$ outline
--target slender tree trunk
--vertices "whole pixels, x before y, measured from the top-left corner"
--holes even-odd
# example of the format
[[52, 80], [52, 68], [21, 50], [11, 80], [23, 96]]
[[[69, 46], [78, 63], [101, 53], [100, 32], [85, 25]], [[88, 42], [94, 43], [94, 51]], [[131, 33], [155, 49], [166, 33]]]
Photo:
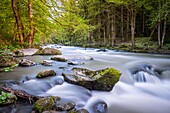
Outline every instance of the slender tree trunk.
[[12, 6], [13, 11], [15, 16], [17, 27], [18, 32], [20, 41], [20, 44], [23, 45], [24, 44], [24, 40], [23, 27], [20, 17], [20, 15], [16, 4], [16, 0], [11, 0]]
[[144, 36], [145, 28], [145, 17], [144, 12], [145, 12], [143, 8], [142, 20], [142, 36]]
[[126, 37], [128, 40], [129, 36], [129, 30], [130, 32], [129, 27], [129, 22], [130, 24], [129, 19], [129, 10], [127, 10], [127, 17], [126, 30]]
[[110, 46], [110, 12], [108, 4], [109, 5], [108, 3], [107, 6], [107, 20], [106, 18], [107, 22], [107, 26], [106, 24], [107, 28], [106, 26], [107, 30], [106, 28], [107, 34], [107, 36], [106, 34], [108, 41], [109, 39], [108, 43]]
[[[103, 19], [103, 39], [104, 37], [103, 42], [103, 46], [107, 45], [106, 44], [106, 20]], [[104, 11], [103, 14], [104, 15], [105, 15]]]
[[158, 16], [159, 14], [158, 25], [158, 48], [161, 48], [161, 26], [160, 13], [160, 1], [158, 4], [159, 9], [159, 13]]
[[31, 48], [33, 46], [34, 32], [33, 19], [33, 13], [32, 4], [32, 0], [28, 0], [28, 5], [29, 13], [30, 25], [30, 29], [29, 42], [29, 47]]
[[106, 26], [104, 24], [104, 31], [103, 32], [104, 38], [103, 42], [104, 40], [104, 44], [102, 45], [106, 46]]
[[116, 32], [116, 25], [115, 12], [115, 6], [113, 6], [112, 9], [112, 16], [113, 14], [112, 19], [112, 23], [111, 21], [112, 25], [111, 27], [112, 37], [112, 46], [116, 45], [115, 44]]
[[98, 38], [99, 42], [98, 40], [100, 46], [101, 44], [101, 17], [99, 13], [98, 18], [98, 22], [99, 26], [98, 31]]
[[123, 5], [121, 5], [121, 38], [124, 39], [124, 32], [123, 19]]
[[134, 2], [131, 6], [131, 21], [130, 19], [131, 23], [131, 37], [132, 47], [132, 51], [134, 49], [135, 45], [135, 29], [136, 17], [135, 6]]
[[164, 25], [162, 38], [161, 42], [161, 46], [163, 46], [166, 33], [166, 29], [167, 19], [166, 21], [167, 18], [168, 12], [165, 16]]

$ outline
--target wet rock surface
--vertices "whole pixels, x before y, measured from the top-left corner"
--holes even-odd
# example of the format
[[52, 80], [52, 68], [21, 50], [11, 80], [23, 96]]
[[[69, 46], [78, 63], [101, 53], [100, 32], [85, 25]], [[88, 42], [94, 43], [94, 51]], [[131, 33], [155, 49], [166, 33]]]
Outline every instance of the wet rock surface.
[[56, 74], [54, 70], [44, 70], [46, 71], [39, 72], [36, 76], [36, 78], [42, 78], [50, 76], [55, 76]]
[[93, 111], [96, 113], [106, 113], [107, 109], [107, 104], [104, 102], [98, 102], [100, 103], [96, 103], [93, 107]]
[[45, 111], [55, 110], [56, 106], [55, 106], [57, 101], [61, 99], [59, 97], [49, 96], [51, 97], [47, 97], [37, 100], [39, 101], [36, 101], [33, 107], [33, 111], [34, 110], [38, 112], [41, 113]]
[[51, 62], [47, 60], [44, 60], [44, 62], [43, 60], [41, 64], [45, 66], [52, 66]]
[[61, 55], [62, 54], [61, 51], [57, 50], [59, 49], [51, 48], [42, 48], [38, 50], [35, 54], [36, 55]]
[[68, 60], [66, 58], [59, 56], [53, 56], [55, 57], [51, 57], [51, 61], [52, 60], [63, 62], [66, 62]]
[[36, 63], [30, 60], [26, 59], [22, 59], [19, 64], [19, 66], [27, 67], [36, 65]]
[[10, 93], [1, 92], [3, 93], [0, 95], [0, 106], [4, 106], [8, 105], [13, 104], [16, 102], [17, 98], [16, 96]]
[[0, 68], [6, 67], [10, 67], [14, 65], [19, 64], [19, 59], [9, 56], [0, 56]]
[[77, 68], [73, 68], [72, 71], [74, 72], [70, 73], [63, 73], [62, 75], [64, 76], [64, 80], [70, 83], [82, 86], [88, 89], [93, 90], [107, 91], [111, 91], [114, 85], [118, 82], [119, 78], [121, 75], [121, 73], [117, 70], [113, 68], [108, 68], [95, 71], [89, 70], [90, 69]]
[[17, 50], [12, 53], [14, 53], [13, 56], [16, 57], [24, 57], [24, 53], [20, 50]]
[[76, 104], [73, 102], [65, 99], [61, 99], [61, 100], [56, 102], [56, 107], [57, 111], [69, 111], [73, 109], [74, 109]]

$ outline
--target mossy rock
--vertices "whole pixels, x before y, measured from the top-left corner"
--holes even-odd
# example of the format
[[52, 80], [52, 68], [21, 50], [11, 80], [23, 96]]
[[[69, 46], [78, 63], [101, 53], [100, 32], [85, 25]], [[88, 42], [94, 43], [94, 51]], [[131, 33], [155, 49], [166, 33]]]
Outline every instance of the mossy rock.
[[119, 81], [119, 77], [121, 76], [121, 73], [117, 70], [113, 68], [108, 68], [95, 71], [90, 70], [81, 68], [77, 69], [74, 68], [73, 71], [73, 73], [68, 73], [70, 74], [65, 73], [61, 74], [64, 76], [65, 81], [66, 81], [73, 84], [79, 85], [91, 90], [110, 91], [111, 91], [114, 85]]
[[36, 55], [61, 55], [62, 54], [61, 51], [57, 50], [59, 49], [51, 48], [42, 48], [38, 50], [35, 54]]
[[14, 95], [10, 93], [1, 92], [3, 93], [0, 95], [0, 106], [4, 106], [9, 105], [16, 103], [17, 97]]
[[45, 111], [55, 110], [56, 106], [57, 99], [58, 100], [61, 98], [57, 97], [51, 96], [49, 97], [42, 98], [35, 102], [34, 106], [33, 104], [33, 109], [38, 112], [41, 113]]
[[36, 76], [36, 78], [42, 78], [50, 76], [55, 76], [56, 74], [54, 70], [44, 70], [46, 71], [39, 72]]
[[23, 52], [19, 50], [17, 50], [13, 52], [15, 54], [12, 56], [19, 57], [24, 57], [25, 56]]
[[55, 56], [56, 57], [51, 57], [51, 61], [52, 60], [63, 62], [66, 62], [67, 60], [67, 59], [63, 57]]
[[75, 110], [67, 112], [69, 113], [90, 113], [85, 109], [81, 109], [79, 110]]
[[1, 56], [0, 57], [0, 65], [1, 69], [3, 67], [9, 67], [13, 66], [17, 64], [19, 64], [19, 59], [9, 56], [3, 56], [5, 57]]

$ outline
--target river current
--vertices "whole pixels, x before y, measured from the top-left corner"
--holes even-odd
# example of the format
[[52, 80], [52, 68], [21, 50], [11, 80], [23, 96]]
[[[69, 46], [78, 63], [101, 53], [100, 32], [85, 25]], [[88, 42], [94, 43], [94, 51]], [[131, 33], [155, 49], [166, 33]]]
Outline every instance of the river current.
[[[19, 67], [11, 72], [0, 73], [0, 81], [2, 82], [16, 80], [23, 83], [11, 86], [15, 89], [20, 89], [34, 95], [45, 96], [53, 95], [57, 96], [74, 101], [77, 109], [85, 108], [91, 113], [103, 113], [94, 110], [94, 105], [97, 103], [103, 102], [107, 104], [107, 108], [104, 113], [166, 113], [170, 113], [170, 55], [151, 54], [141, 53], [137, 53], [121, 52], [112, 50], [108, 50], [105, 52], [97, 52], [98, 49], [88, 48], [84, 48], [69, 46], [62, 46], [59, 49], [62, 53], [64, 55], [88, 56], [94, 58], [94, 60], [86, 61], [88, 60], [82, 60], [79, 62], [84, 62], [84, 65], [72, 66], [62, 62], [58, 62], [50, 60], [51, 56], [30, 56], [24, 57], [35, 62], [39, 63], [45, 60], [51, 61], [53, 66], [51, 67], [43, 66], [40, 64], [30, 67]], [[100, 91], [91, 91], [83, 87], [71, 84], [64, 81], [62, 76], [60, 76], [63, 71], [67, 71], [74, 67], [81, 67], [88, 68], [94, 70], [105, 68], [112, 67], [120, 71], [122, 74], [119, 80], [110, 92]], [[59, 76], [51, 77], [44, 79], [39, 80], [35, 78], [37, 73], [48, 69], [52, 69], [56, 71]], [[26, 77], [34, 78], [25, 82]], [[58, 47], [58, 45], [48, 45], [48, 47]], [[58, 67], [65, 67], [61, 68]]]

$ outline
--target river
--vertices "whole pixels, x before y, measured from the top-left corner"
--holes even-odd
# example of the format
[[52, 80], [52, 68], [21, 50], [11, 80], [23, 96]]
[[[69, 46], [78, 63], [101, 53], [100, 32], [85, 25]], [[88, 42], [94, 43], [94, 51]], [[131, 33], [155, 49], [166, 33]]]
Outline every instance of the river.
[[[52, 67], [43, 66], [39, 64], [35, 66], [29, 67], [19, 67], [11, 72], [0, 73], [0, 78], [1, 82], [6, 81], [12, 80], [16, 80], [24, 83], [11, 86], [15, 89], [20, 89], [34, 95], [45, 96], [53, 95], [62, 97], [63, 98], [73, 100], [76, 104], [77, 109], [85, 108], [91, 113], [101, 113], [93, 109], [95, 104], [98, 103], [103, 102], [107, 104], [107, 109], [104, 111], [107, 113], [170, 113], [170, 55], [151, 54], [141, 53], [136, 53], [122, 52], [111, 50], [107, 50], [107, 52], [97, 52], [98, 49], [90, 48], [84, 48], [69, 46], [62, 46], [59, 49], [63, 55], [82, 56], [88, 56], [94, 58], [94, 60], [80, 60], [80, 62], [84, 62], [84, 65], [72, 66], [62, 62], [58, 62], [50, 60], [51, 56], [30, 56], [24, 57], [38, 63], [42, 62], [44, 60], [48, 60], [52, 62]], [[37, 79], [32, 79], [28, 81], [25, 81], [26, 76], [30, 78], [35, 78], [36, 74], [44, 70], [51, 69], [55, 70], [59, 76], [63, 71], [67, 71], [74, 67], [83, 67], [95, 70], [110, 67], [112, 67], [120, 71], [122, 74], [119, 80], [110, 92], [100, 91], [91, 91], [83, 87], [70, 84], [64, 81], [62, 76], [49, 77], [49, 78], [39, 80]], [[54, 45], [48, 45], [48, 47], [57, 47]], [[65, 67], [64, 69], [58, 68], [60, 67]]]

